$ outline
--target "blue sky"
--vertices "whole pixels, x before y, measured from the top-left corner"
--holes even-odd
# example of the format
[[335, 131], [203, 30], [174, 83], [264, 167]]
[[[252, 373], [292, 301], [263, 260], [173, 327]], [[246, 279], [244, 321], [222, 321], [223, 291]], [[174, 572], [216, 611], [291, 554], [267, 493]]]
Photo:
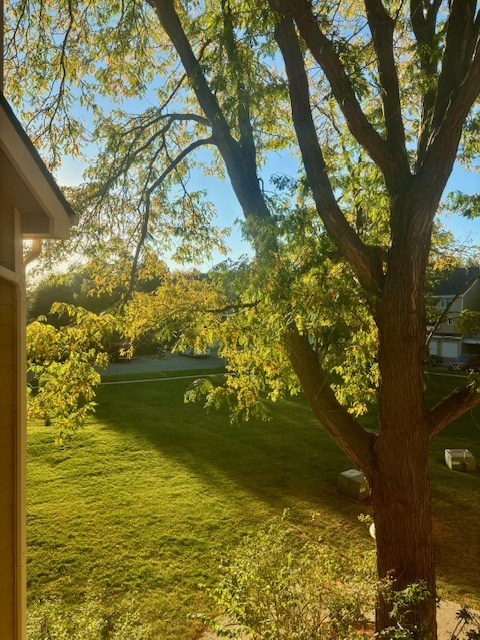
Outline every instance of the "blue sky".
[[[441, 216], [442, 222], [450, 229], [458, 241], [462, 241], [467, 240], [469, 244], [473, 244], [480, 245], [480, 219], [470, 220], [458, 215]], [[447, 186], [447, 192], [457, 190], [463, 191], [468, 194], [478, 193], [480, 190], [480, 173], [476, 172], [467, 172], [457, 165], [453, 171]]]
[[[240, 207], [228, 180], [222, 181], [212, 177], [204, 177], [199, 175], [192, 180], [192, 187], [206, 189], [208, 197], [215, 205], [218, 216], [218, 225], [222, 227], [231, 227], [232, 231], [228, 241], [231, 252], [230, 257], [235, 260], [243, 254], [250, 253], [250, 247], [248, 243], [242, 240], [240, 231], [235, 221], [242, 218], [242, 213]], [[459, 244], [480, 245], [480, 219], [468, 220], [458, 215], [441, 215], [441, 221], [453, 234]], [[286, 153], [271, 155], [261, 173], [268, 191], [270, 176], [280, 173], [296, 176], [297, 161]], [[480, 173], [468, 172], [456, 166], [449, 181], [446, 191], [460, 190], [466, 193], [474, 193], [480, 191]], [[66, 186], [73, 186], [82, 182], [82, 175], [86, 166], [82, 161], [66, 158], [57, 175], [59, 183]], [[211, 261], [203, 264], [201, 269], [206, 269], [226, 258], [218, 253]]]

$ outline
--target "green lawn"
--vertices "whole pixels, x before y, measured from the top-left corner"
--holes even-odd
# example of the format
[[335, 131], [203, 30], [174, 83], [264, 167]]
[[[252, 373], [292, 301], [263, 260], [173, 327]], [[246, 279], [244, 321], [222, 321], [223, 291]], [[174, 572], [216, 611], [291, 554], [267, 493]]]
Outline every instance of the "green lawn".
[[[240, 426], [231, 426], [225, 413], [206, 414], [200, 406], [183, 404], [183, 393], [190, 380], [175, 380], [101, 387], [98, 396], [99, 406], [94, 420], [63, 448], [55, 447], [51, 428], [31, 424], [29, 432], [28, 469], [28, 591], [30, 603], [49, 597], [60, 598], [73, 607], [92, 590], [112, 605], [132, 593], [143, 619], [153, 625], [157, 640], [195, 639], [202, 629], [187, 614], [209, 610], [204, 585], [214, 584], [216, 571], [213, 549], [237, 544], [243, 534], [281, 516], [287, 507], [298, 523], [337, 545], [354, 544], [359, 551], [373, 548], [365, 526], [356, 517], [370, 507], [343, 498], [336, 493], [336, 474], [352, 466], [316, 423], [302, 399], [285, 402], [273, 409], [273, 418], [269, 423], [253, 422]], [[468, 447], [480, 461], [480, 412], [468, 414], [440, 434], [431, 446], [431, 466], [440, 586], [444, 595], [480, 606], [480, 553], [477, 534], [480, 517], [480, 474], [451, 473], [442, 461], [445, 447]], [[431, 401], [457, 381], [453, 378], [430, 376]]]

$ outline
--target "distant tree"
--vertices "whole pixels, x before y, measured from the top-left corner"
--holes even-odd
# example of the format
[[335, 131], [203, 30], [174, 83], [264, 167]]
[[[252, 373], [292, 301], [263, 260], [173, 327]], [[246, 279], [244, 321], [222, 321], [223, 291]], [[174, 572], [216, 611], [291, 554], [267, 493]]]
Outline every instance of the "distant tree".
[[[75, 300], [75, 290], [79, 290], [80, 282], [74, 283], [71, 278], [67, 284], [64, 279], [57, 276], [50, 276], [37, 283], [34, 288], [30, 288], [27, 294], [27, 316], [28, 320], [35, 320], [41, 316], [50, 316], [51, 307], [56, 302], [63, 302], [69, 304], [74, 304]], [[51, 316], [49, 320], [55, 323], [55, 319]]]
[[[66, 273], [49, 274], [38, 278], [27, 294], [27, 315], [30, 320], [34, 320], [41, 316], [46, 316], [51, 324], [58, 325], [60, 321], [58, 315], [51, 313], [52, 304], [60, 302], [80, 307], [97, 314], [107, 311], [117, 313], [128, 294], [132, 277], [132, 258], [127, 256], [117, 259], [111, 256], [100, 255], [74, 268], [70, 267]], [[150, 255], [147, 260], [136, 266], [133, 287], [139, 291], [150, 291], [158, 287], [168, 270], [164, 262], [158, 260], [155, 255]]]

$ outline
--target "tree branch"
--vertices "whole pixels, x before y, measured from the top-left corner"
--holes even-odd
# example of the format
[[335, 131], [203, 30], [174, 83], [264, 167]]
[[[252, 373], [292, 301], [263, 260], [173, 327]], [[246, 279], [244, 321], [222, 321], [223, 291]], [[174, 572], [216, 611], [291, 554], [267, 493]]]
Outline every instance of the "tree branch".
[[394, 21], [387, 12], [381, 0], [365, 0], [367, 16], [377, 58], [380, 84], [382, 89], [382, 98], [387, 136], [387, 143], [395, 150], [395, 154], [402, 167], [403, 172], [409, 173], [409, 165], [406, 146], [405, 132], [401, 110], [399, 84], [393, 49]]
[[471, 386], [467, 386], [462, 388], [457, 389], [448, 396], [442, 400], [428, 412], [428, 416], [431, 426], [430, 433], [430, 437], [432, 437], [441, 431], [443, 428], [466, 412], [474, 408], [480, 404], [480, 392], [476, 390]]
[[199, 147], [207, 145], [215, 145], [216, 143], [214, 136], [204, 139], [200, 139], [193, 142], [180, 153], [168, 166], [149, 188], [146, 193], [149, 199], [154, 190], [155, 191], [166, 178], [180, 163], [187, 155]]
[[329, 433], [335, 442], [343, 449], [356, 465], [368, 475], [372, 469], [372, 453], [375, 436], [363, 429], [357, 421], [337, 400], [331, 388], [326, 374], [319, 363], [317, 355], [313, 350], [308, 341], [308, 337], [299, 333], [297, 328], [293, 323], [289, 328], [287, 336], [287, 343], [290, 359], [295, 372], [298, 377], [313, 412], [319, 421]]
[[480, 94], [480, 43], [477, 35], [475, 55], [470, 65], [468, 72], [463, 78], [459, 86], [451, 93], [441, 122], [434, 116], [435, 121], [425, 155], [423, 164], [418, 171], [417, 189], [419, 194], [424, 194], [426, 189], [430, 191], [436, 190], [441, 194], [450, 175], [453, 166], [466, 117]]
[[[112, 184], [124, 173], [129, 169], [133, 160], [150, 147], [153, 142], [166, 134], [174, 123], [180, 121], [192, 121], [210, 127], [210, 122], [204, 117], [194, 114], [181, 114], [173, 113], [171, 114], [161, 114], [143, 124], [141, 123], [127, 130], [122, 137], [115, 139], [116, 143], [116, 147], [113, 151], [115, 159], [120, 152], [120, 163], [115, 169], [115, 165], [112, 161], [110, 173], [102, 185], [101, 192], [107, 193]], [[141, 145], [135, 148], [135, 143], [139, 140], [144, 132], [154, 125], [163, 120], [167, 120], [166, 124], [160, 129], [153, 132], [152, 135]], [[126, 151], [120, 149], [123, 142], [123, 138], [135, 132], [135, 134]]]
[[361, 108], [349, 79], [332, 43], [321, 30], [313, 13], [311, 2], [307, 0], [272, 0], [272, 5], [279, 13], [284, 15], [286, 6], [294, 19], [299, 31], [313, 56], [324, 72], [329, 82], [337, 102], [346, 120], [349, 130], [356, 139], [365, 149], [371, 158], [379, 167], [386, 178], [393, 178], [395, 173], [398, 173], [397, 158], [391, 151], [386, 141], [381, 137], [368, 120]]
[[[348, 261], [351, 263], [365, 287], [371, 292], [378, 292], [382, 285], [382, 270], [354, 230], [347, 221], [338, 205], [325, 168], [325, 163], [318, 139], [311, 111], [308, 81], [302, 56], [293, 22], [289, 16], [283, 16], [277, 24], [275, 35], [284, 59], [289, 85], [293, 121], [303, 161], [318, 212], [325, 225], [327, 231]], [[272, 4], [278, 5], [278, 0], [272, 0]]]
[[[140, 237], [137, 243], [131, 274], [128, 296], [132, 295], [134, 288], [134, 280], [139, 260], [141, 250], [147, 236], [151, 210], [151, 197], [153, 193], [162, 183], [166, 178], [178, 165], [187, 155], [199, 147], [209, 144], [215, 144], [213, 137], [197, 140], [193, 142], [178, 155], [144, 193], [145, 207], [144, 213], [142, 221]], [[151, 174], [154, 166], [150, 166], [149, 177]]]
[[[164, 29], [171, 40], [181, 59], [201, 107], [211, 124], [214, 139], [224, 159], [234, 190], [247, 218], [252, 216], [258, 219], [270, 219], [270, 215], [262, 192], [259, 185], [255, 166], [250, 155], [244, 153], [241, 145], [232, 137], [229, 126], [195, 56], [175, 10], [172, 0], [148, 0], [156, 10]], [[372, 467], [370, 450], [374, 437], [363, 429], [347, 410], [338, 403], [315, 354], [309, 344], [306, 336], [301, 336], [293, 320], [287, 336], [290, 359], [315, 413], [336, 441], [364, 471], [370, 471]], [[365, 248], [361, 250], [363, 246], [350, 227], [340, 222], [340, 236], [345, 231], [349, 237], [348, 242], [355, 242], [359, 250], [356, 261], [369, 278], [371, 271]], [[378, 135], [385, 151], [385, 144]], [[265, 256], [265, 246], [262, 247]], [[355, 252], [352, 248], [352, 257]]]
[[256, 152], [252, 126], [251, 123], [248, 93], [242, 79], [239, 67], [239, 61], [234, 29], [234, 23], [230, 4], [230, 0], [221, 0], [224, 23], [225, 36], [227, 56], [232, 67], [236, 85], [236, 92], [239, 97], [237, 112], [240, 141], [243, 149], [252, 156], [252, 161], [256, 163]]
[[418, 50], [421, 69], [429, 78], [428, 86], [422, 101], [422, 110], [417, 147], [417, 156], [416, 169], [422, 164], [430, 134], [436, 93], [436, 79], [438, 71], [437, 55], [439, 47], [435, 39], [437, 16], [442, 0], [434, 0], [428, 7], [426, 14], [424, 14], [424, 0], [410, 0], [410, 16], [413, 29], [418, 45]]
[[476, 0], [450, 0], [450, 13], [447, 25], [445, 47], [434, 109], [433, 129], [438, 128], [443, 121], [450, 104], [452, 95], [465, 80], [470, 68], [475, 47], [478, 43], [478, 28], [475, 24], [475, 14]]
[[163, 27], [173, 44], [181, 60], [200, 105], [206, 116], [210, 122], [215, 140], [224, 160], [232, 185], [246, 218], [252, 217], [263, 220], [270, 220], [271, 216], [259, 184], [256, 165], [250, 153], [245, 153], [243, 148], [239, 142], [233, 138], [228, 124], [215, 95], [209, 86], [206, 78], [180, 22], [172, 0], [148, 0], [155, 9]]
[[[475, 16], [475, 0], [451, 0], [450, 11], [442, 69], [438, 84], [429, 139], [426, 145], [422, 164], [418, 167], [415, 188], [419, 197], [424, 198], [426, 192], [438, 194], [437, 205], [453, 167], [466, 118], [480, 93], [480, 12]], [[435, 214], [436, 207], [431, 208], [431, 217]]]

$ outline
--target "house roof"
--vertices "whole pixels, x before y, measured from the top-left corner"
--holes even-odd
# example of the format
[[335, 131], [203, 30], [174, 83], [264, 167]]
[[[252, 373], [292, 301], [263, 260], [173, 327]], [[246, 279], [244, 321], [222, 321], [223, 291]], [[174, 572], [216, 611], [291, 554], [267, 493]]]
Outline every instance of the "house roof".
[[441, 282], [434, 288], [434, 296], [454, 296], [460, 294], [469, 289], [474, 280], [480, 276], [480, 267], [465, 267], [463, 268], [458, 268], [453, 271], [449, 278]]
[[[48, 237], [67, 237], [69, 228], [76, 220], [76, 214], [67, 200], [5, 98], [0, 92], [0, 156], [3, 188], [8, 198], [8, 192], [22, 215], [22, 231], [26, 235]], [[43, 215], [44, 219], [40, 225], [38, 221]]]

